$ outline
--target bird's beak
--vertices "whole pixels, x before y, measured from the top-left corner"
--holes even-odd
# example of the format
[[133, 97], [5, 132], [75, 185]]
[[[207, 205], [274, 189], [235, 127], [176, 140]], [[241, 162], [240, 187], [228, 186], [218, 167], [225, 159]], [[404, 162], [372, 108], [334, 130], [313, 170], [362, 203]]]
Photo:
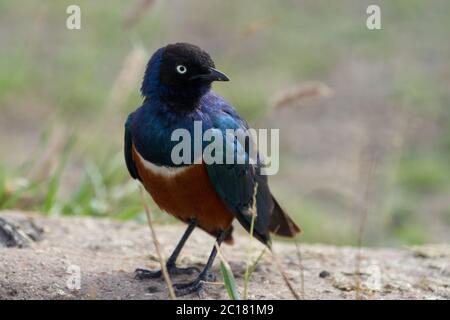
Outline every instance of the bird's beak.
[[209, 67], [209, 73], [197, 75], [191, 77], [191, 80], [200, 79], [206, 81], [211, 81], [209, 82], [216, 81], [229, 81], [230, 79], [225, 74], [220, 71], [216, 69], [211, 67], [210, 69]]
[[209, 76], [212, 81], [228, 81], [230, 80], [227, 75], [220, 71], [214, 68], [210, 68], [210, 72]]

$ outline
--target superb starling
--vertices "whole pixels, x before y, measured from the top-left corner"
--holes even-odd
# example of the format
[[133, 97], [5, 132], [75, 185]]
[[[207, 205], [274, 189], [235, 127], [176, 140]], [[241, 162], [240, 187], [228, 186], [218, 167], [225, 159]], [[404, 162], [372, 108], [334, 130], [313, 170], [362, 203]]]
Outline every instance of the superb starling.
[[[144, 99], [142, 106], [129, 115], [125, 125], [125, 158], [127, 167], [132, 177], [139, 180], [161, 209], [189, 225], [180, 241], [167, 261], [167, 269], [170, 274], [199, 272], [198, 277], [192, 282], [174, 285], [177, 296], [199, 291], [209, 276], [209, 271], [217, 252], [214, 246], [203, 271], [193, 268], [178, 268], [175, 262], [184, 244], [194, 229], [198, 227], [215, 237], [219, 246], [223, 242], [232, 242], [232, 223], [235, 217], [248, 232], [253, 221], [253, 236], [270, 248], [270, 233], [293, 238], [301, 229], [288, 217], [270, 192], [266, 175], [261, 174], [261, 162], [227, 163], [216, 163], [208, 164], [204, 161], [187, 163], [175, 163], [172, 158], [172, 150], [177, 143], [171, 138], [175, 129], [184, 129], [193, 134], [195, 121], [201, 121], [201, 130], [216, 129], [223, 133], [225, 144], [230, 142], [225, 137], [227, 129], [239, 129], [248, 130], [248, 125], [228, 102], [211, 90], [211, 83], [215, 81], [230, 81], [225, 74], [217, 70], [209, 54], [194, 45], [186, 43], [175, 43], [158, 49], [149, 60], [142, 83], [141, 92]], [[162, 272], [136, 269], [136, 277], [140, 279], [160, 277]], [[233, 147], [246, 155], [248, 148], [236, 144], [240, 142], [232, 141]]]

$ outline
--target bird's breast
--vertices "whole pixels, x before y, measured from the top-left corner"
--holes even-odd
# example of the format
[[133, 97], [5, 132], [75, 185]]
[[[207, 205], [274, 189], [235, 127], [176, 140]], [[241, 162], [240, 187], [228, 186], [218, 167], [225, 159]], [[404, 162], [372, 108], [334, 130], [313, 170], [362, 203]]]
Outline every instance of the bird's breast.
[[190, 166], [171, 167], [167, 166], [162, 166], [154, 164], [149, 161], [145, 160], [140, 154], [135, 151], [138, 156], [138, 160], [142, 165], [143, 166], [145, 171], [154, 176], [156, 176], [159, 178], [166, 179], [170, 179], [174, 178], [178, 175], [185, 173], [189, 170]]
[[212, 185], [206, 170], [204, 164], [196, 164], [180, 167], [166, 167], [156, 165], [144, 159], [133, 145], [133, 158], [143, 185], [151, 195], [153, 199], [160, 208], [170, 214], [184, 221], [192, 219], [196, 219], [200, 227], [211, 234], [216, 235], [219, 231], [228, 229], [232, 222], [234, 215], [227, 209]]

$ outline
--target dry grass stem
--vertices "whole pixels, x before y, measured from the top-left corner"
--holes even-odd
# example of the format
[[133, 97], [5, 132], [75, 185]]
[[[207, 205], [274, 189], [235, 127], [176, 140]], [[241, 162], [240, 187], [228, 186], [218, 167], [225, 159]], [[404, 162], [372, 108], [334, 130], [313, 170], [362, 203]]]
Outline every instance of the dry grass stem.
[[161, 268], [165, 282], [166, 282], [171, 299], [176, 300], [176, 298], [171, 279], [167, 270], [165, 260], [160, 249], [160, 247], [153, 225], [152, 219], [151, 212], [146, 201], [142, 186], [140, 186], [140, 193], [144, 206], [145, 211], [147, 216], [148, 223], [151, 233], [152, 238]]
[[249, 244], [247, 248], [247, 256], [246, 269], [244, 277], [244, 299], [247, 299], [248, 289], [248, 284], [250, 279], [251, 273], [250, 274], [251, 256], [253, 240], [254, 226], [257, 215], [257, 202], [256, 198], [257, 194], [258, 183], [255, 183], [255, 184], [252, 197], [252, 207], [250, 211], [251, 216], [252, 216], [249, 235], [250, 235]]
[[130, 28], [139, 22], [139, 21], [150, 8], [155, 4], [156, 0], [137, 0], [131, 7], [130, 9], [125, 16], [123, 24], [126, 29]]
[[279, 21], [278, 17], [273, 16], [268, 18], [253, 21], [248, 24], [243, 31], [243, 35], [244, 37], [248, 37], [265, 30], [271, 27]]
[[125, 58], [119, 73], [115, 80], [111, 93], [110, 100], [110, 108], [116, 109], [124, 104], [131, 93], [136, 87], [140, 80], [141, 75], [146, 63], [147, 57], [148, 56], [147, 51], [141, 46], [135, 45]]
[[289, 290], [296, 300], [300, 300], [300, 297], [294, 288], [286, 273], [283, 268], [281, 263], [278, 258], [273, 249], [271, 251], [273, 259], [278, 270], [280, 274], [281, 274], [284, 281]]
[[300, 246], [297, 240], [295, 240], [296, 252], [299, 264], [300, 272], [300, 290], [301, 298], [304, 299], [305, 299], [304, 280], [304, 268], [303, 263]]
[[357, 246], [358, 250], [356, 258], [355, 273], [355, 298], [359, 300], [362, 298], [361, 293], [362, 286], [361, 285], [361, 268], [362, 256], [361, 251], [363, 240], [364, 233], [371, 201], [370, 200], [370, 189], [374, 171], [376, 164], [375, 157], [374, 153], [370, 150], [368, 150], [369, 154], [367, 158], [364, 155], [364, 151], [366, 151], [366, 148], [362, 148], [361, 152], [359, 173], [360, 179], [364, 186], [364, 192], [361, 210], [361, 220], [359, 225], [358, 232]]
[[68, 141], [68, 137], [66, 133], [62, 127], [55, 127], [52, 131], [49, 139], [42, 156], [38, 158], [29, 171], [27, 175], [27, 181], [40, 182], [44, 181], [50, 177], [57, 167], [63, 152], [64, 148]]
[[269, 103], [272, 109], [275, 110], [281, 109], [287, 107], [297, 106], [301, 103], [308, 99], [320, 97], [329, 97], [333, 94], [333, 90], [325, 84], [320, 82], [308, 82], [304, 83], [301, 83], [285, 89], [280, 90], [280, 91], [274, 94]]
[[231, 268], [229, 264], [221, 251], [221, 249], [217, 242], [217, 240], [214, 244], [215, 247], [217, 251], [217, 255], [222, 262], [228, 267], [226, 268], [228, 268], [232, 269]]

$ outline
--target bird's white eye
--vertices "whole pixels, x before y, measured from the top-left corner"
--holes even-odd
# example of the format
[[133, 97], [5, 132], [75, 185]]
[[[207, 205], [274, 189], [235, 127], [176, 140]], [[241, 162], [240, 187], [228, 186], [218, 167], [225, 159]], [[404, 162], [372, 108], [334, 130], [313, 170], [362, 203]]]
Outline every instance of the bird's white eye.
[[181, 74], [183, 74], [187, 72], [187, 68], [183, 65], [178, 65], [176, 68], [177, 72]]

